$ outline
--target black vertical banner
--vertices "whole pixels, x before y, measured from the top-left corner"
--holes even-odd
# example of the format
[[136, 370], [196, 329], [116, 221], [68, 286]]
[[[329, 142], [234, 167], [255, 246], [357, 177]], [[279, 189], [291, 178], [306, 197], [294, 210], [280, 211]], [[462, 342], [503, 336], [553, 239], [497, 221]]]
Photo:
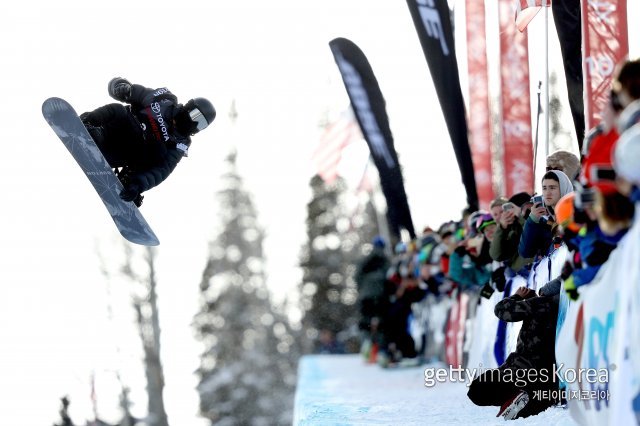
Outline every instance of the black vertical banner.
[[552, 1], [552, 12], [560, 44], [568, 93], [568, 98], [577, 138], [580, 151], [582, 153], [582, 146], [585, 133], [585, 118], [583, 92], [582, 45], [581, 0]]
[[478, 199], [471, 153], [468, 140], [467, 126], [464, 102], [460, 86], [458, 67], [455, 52], [453, 32], [447, 0], [407, 0], [408, 4], [431, 75], [443, 113], [466, 191], [468, 205], [475, 211], [478, 207]]
[[366, 57], [359, 47], [349, 40], [342, 38], [336, 38], [329, 43], [332, 52], [339, 69], [356, 117], [365, 139], [370, 149], [371, 154], [380, 176], [381, 187], [387, 203], [387, 216], [392, 236], [399, 239], [401, 227], [408, 231], [412, 239], [416, 237], [404, 186], [402, 174], [395, 149], [387, 115], [385, 101], [382, 95], [378, 82]]

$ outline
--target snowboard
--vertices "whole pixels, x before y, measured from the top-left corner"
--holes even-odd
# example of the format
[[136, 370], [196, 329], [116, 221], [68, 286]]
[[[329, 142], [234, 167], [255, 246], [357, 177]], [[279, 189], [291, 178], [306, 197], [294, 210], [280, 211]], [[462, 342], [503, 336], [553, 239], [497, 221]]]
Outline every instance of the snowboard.
[[81, 120], [71, 105], [63, 99], [53, 97], [46, 100], [42, 106], [42, 112], [45, 119], [79, 165], [91, 183], [107, 209], [120, 233], [124, 238], [133, 243], [148, 246], [155, 246], [160, 244], [158, 239], [134, 203], [124, 201], [118, 196], [124, 185], [119, 180], [84, 126]]

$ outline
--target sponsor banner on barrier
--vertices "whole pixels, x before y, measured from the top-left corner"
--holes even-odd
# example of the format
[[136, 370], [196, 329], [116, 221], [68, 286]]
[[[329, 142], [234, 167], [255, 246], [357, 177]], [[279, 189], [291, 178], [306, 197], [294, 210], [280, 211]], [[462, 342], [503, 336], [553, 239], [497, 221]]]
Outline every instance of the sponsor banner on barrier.
[[638, 413], [633, 411], [640, 400], [640, 380], [638, 368], [634, 368], [634, 362], [640, 361], [636, 346], [639, 338], [637, 320], [640, 304], [636, 303], [640, 289], [640, 277], [638, 259], [640, 255], [640, 229], [638, 222], [621, 242], [590, 284], [580, 287], [580, 296], [577, 302], [570, 303], [556, 345], [556, 361], [581, 373], [592, 369], [606, 369], [609, 379], [591, 382], [581, 375], [567, 385], [567, 389], [573, 392], [595, 392], [610, 395], [607, 399], [568, 400], [572, 417], [580, 424], [588, 425], [619, 424], [635, 424]]

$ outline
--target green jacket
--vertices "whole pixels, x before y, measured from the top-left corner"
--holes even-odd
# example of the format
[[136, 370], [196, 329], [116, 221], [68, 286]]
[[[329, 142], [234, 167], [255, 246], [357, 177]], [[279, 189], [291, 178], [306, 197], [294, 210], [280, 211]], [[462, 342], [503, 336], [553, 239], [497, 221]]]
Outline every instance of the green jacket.
[[490, 281], [491, 275], [490, 263], [484, 264], [478, 264], [472, 260], [469, 254], [463, 249], [459, 248], [450, 255], [449, 272], [449, 278], [463, 288], [480, 288]]
[[506, 229], [502, 228], [502, 226], [498, 224], [497, 228], [490, 246], [489, 253], [492, 259], [496, 261], [503, 262], [515, 272], [517, 272], [525, 266], [533, 261], [533, 258], [524, 258], [518, 254], [518, 247], [523, 231], [525, 221], [522, 217], [517, 220]]

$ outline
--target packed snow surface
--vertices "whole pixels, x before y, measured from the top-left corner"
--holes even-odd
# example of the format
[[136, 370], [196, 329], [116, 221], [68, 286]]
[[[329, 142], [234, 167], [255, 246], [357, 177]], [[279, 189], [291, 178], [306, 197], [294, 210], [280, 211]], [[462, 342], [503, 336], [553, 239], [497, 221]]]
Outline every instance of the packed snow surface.
[[[430, 387], [425, 386], [425, 368], [449, 368], [441, 364], [424, 365], [419, 367], [383, 369], [377, 365], [366, 364], [360, 355], [309, 355], [301, 359], [295, 400], [294, 425], [302, 426], [317, 425], [503, 425], [508, 423], [501, 418], [495, 418], [499, 407], [477, 407], [466, 397], [467, 387], [464, 381], [446, 381]], [[512, 425], [576, 426], [567, 409], [551, 408], [537, 416], [511, 421]]]

